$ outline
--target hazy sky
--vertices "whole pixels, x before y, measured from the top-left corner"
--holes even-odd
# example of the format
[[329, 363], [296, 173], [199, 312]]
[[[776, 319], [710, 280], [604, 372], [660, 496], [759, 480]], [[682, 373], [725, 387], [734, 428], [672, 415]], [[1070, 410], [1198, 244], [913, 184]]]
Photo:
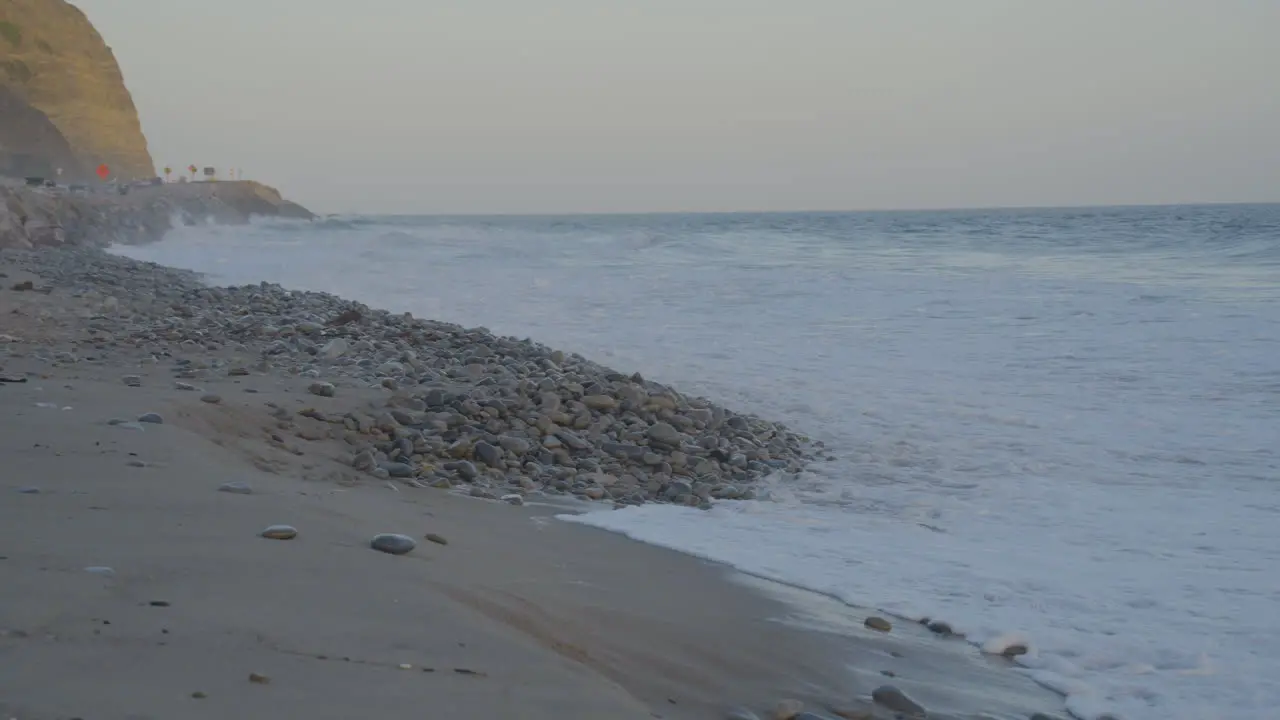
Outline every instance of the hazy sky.
[[839, 209], [1280, 200], [1280, 0], [361, 0], [72, 0], [89, 15], [119, 57], [157, 164], [236, 166], [322, 212], [502, 212]]

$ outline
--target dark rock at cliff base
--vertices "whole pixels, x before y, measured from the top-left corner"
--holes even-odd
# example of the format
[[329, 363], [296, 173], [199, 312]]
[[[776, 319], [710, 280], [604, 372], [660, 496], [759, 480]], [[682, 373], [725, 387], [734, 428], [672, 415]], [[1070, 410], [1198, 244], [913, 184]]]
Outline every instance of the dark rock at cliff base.
[[283, 199], [275, 189], [252, 181], [171, 184], [138, 188], [126, 195], [98, 192], [80, 195], [61, 192], [52, 193], [30, 188], [0, 185], [0, 248], [22, 248], [69, 245], [102, 247], [112, 243], [138, 244], [160, 240], [178, 218], [184, 223], [245, 224], [254, 216], [308, 219], [314, 216], [303, 207]]
[[15, 178], [35, 177], [56, 178], [58, 168], [63, 170], [63, 177], [80, 177], [85, 174], [82, 165], [64, 136], [43, 112], [32, 106], [11, 88], [0, 84], [0, 175]]

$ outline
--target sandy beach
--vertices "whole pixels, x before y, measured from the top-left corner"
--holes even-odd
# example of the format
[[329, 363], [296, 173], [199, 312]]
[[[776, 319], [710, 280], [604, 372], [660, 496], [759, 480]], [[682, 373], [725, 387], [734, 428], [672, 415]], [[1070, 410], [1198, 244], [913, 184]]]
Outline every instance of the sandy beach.
[[[354, 372], [325, 378], [273, 360], [265, 349], [285, 335], [215, 339], [210, 325], [166, 323], [177, 307], [137, 289], [191, 281], [180, 274], [83, 251], [0, 254], [0, 448], [4, 461], [0, 493], [0, 711], [18, 720], [181, 718], [446, 718], [910, 718], [913, 707], [895, 703], [889, 685], [935, 718], [1046, 718], [1061, 714], [1062, 699], [963, 642], [893, 618], [890, 633], [861, 627], [871, 612], [736, 576], [724, 567], [553, 518], [574, 503], [597, 497], [627, 502], [645, 491], [644, 477], [578, 479], [523, 477], [506, 488], [483, 486], [462, 467], [403, 475], [392, 456], [360, 470], [361, 440], [351, 415], [394, 406], [400, 384], [358, 382]], [[370, 547], [379, 533], [400, 533], [417, 541], [411, 553], [393, 556]], [[679, 496], [678, 477], [652, 492], [662, 501], [712, 502], [712, 488]], [[292, 540], [268, 539], [261, 532], [280, 523], [297, 529]], [[186, 317], [210, 313], [222, 300], [215, 294]]]

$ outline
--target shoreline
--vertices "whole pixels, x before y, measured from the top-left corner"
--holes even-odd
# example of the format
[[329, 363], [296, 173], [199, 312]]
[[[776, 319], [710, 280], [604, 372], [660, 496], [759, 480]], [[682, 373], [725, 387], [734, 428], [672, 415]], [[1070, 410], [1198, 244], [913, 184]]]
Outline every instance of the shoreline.
[[175, 226], [212, 222], [229, 225], [246, 224], [255, 216], [311, 220], [317, 217], [305, 208], [284, 198], [278, 190], [254, 181], [219, 181], [126, 187], [128, 194], [120, 195], [104, 187], [96, 187], [89, 193], [74, 193], [65, 188], [51, 189], [0, 183], [0, 248], [30, 249], [44, 247], [105, 247], [113, 243], [132, 244], [158, 242]]
[[[460, 466], [411, 475], [376, 456], [373, 470], [354, 466], [369, 443], [359, 418], [371, 417], [374, 436], [404, 434], [367, 411], [386, 404], [403, 388], [358, 381], [359, 362], [329, 377], [295, 361], [273, 362], [269, 349], [296, 335], [227, 339], [200, 318], [232, 309], [226, 288], [192, 291], [203, 303], [184, 312], [159, 290], [166, 284], [196, 283], [196, 275], [95, 252], [48, 250], [38, 254], [0, 254], [0, 309], [7, 319], [0, 374], [29, 379], [0, 388], [7, 406], [6, 433], [21, 482], [43, 492], [13, 495], [1, 572], [35, 597], [67, 602], [77, 591], [109, 604], [120, 599], [82, 586], [85, 549], [137, 548], [137, 533], [123, 538], [107, 512], [85, 508], [78, 495], [98, 496], [67, 477], [90, 474], [102, 481], [101, 496], [141, 503], [162, 495], [166, 502], [125, 513], [138, 527], [163, 526], [175, 506], [200, 532], [156, 527], [160, 540], [217, 564], [207, 581], [222, 589], [226, 613], [183, 583], [201, 584], [180, 558], [156, 557], [150, 570], [114, 569], [145, 584], [176, 574], [183, 582], [159, 583], [201, 611], [184, 619], [192, 638], [186, 659], [217, 646], [202, 618], [216, 615], [228, 633], [297, 605], [290, 601], [267, 613], [246, 583], [245, 561], [263, 562], [305, 598], [339, 596], [296, 627], [280, 618], [299, 642], [321, 627], [351, 647], [373, 643], [329, 624], [370, 603], [394, 615], [406, 595], [488, 639], [480, 659], [494, 662], [527, 651], [526, 664], [490, 672], [485, 697], [476, 696], [474, 676], [456, 673], [431, 688], [432, 697], [456, 699], [464, 716], [472, 716], [478, 702], [492, 702], [491, 712], [527, 711], [526, 717], [578, 716], [589, 705], [604, 717], [723, 717], [728, 706], [747, 706], [762, 718], [783, 698], [801, 699], [820, 717], [891, 717], [869, 697], [878, 685], [897, 683], [936, 717], [1030, 718], [1036, 712], [1061, 713], [1061, 698], [957, 641], [935, 639], [922, 629], [896, 626], [888, 635], [857, 627], [854, 607], [843, 610], [843, 633], [804, 627], [794, 606], [738, 579], [731, 568], [601, 530], [552, 519], [565, 510], [539, 506], [542, 497], [631, 497], [613, 490], [632, 482], [602, 470], [483, 487]], [[117, 650], [85, 637], [32, 649], [31, 639], [45, 628], [20, 609], [0, 615], [0, 654], [41, 658], [19, 681], [0, 672], [0, 697], [26, 698], [21, 717], [85, 710], [65, 707], [65, 680], [39, 674], [61, 664], [110, 659]], [[321, 528], [326, 549], [304, 551], [305, 568], [292, 565], [249, 528], [226, 526], [242, 513], [270, 522], [255, 500], [300, 529], [299, 539], [281, 545], [287, 553], [313, 535], [292, 513]], [[213, 699], [254, 695], [231, 685], [200, 703], [183, 695], [108, 699], [97, 683], [85, 683], [85, 695], [123, 715], [145, 709], [190, 717], [218, 716]], [[31, 447], [50, 437], [133, 447], [147, 465], [103, 464], [85, 447], [64, 454], [74, 473], [43, 477]], [[290, 701], [314, 718], [337, 712], [341, 697], [319, 701], [334, 685], [358, 694], [326, 661], [324, 669], [284, 668], [310, 690]], [[382, 557], [354, 538], [361, 532], [404, 532], [420, 542], [405, 558]], [[248, 499], [215, 493], [214, 477], [192, 487], [173, 487], [188, 475], [246, 478], [255, 491]], [[368, 635], [387, 639], [364, 653], [413, 654], [390, 638], [403, 630], [358, 613]], [[93, 532], [59, 525], [68, 542], [53, 542], [45, 524], [62, 513], [99, 519]], [[664, 480], [653, 495], [690, 504], [713, 501], [714, 486], [668, 493], [675, 480]], [[538, 693], [515, 698], [528, 676], [542, 673], [544, 686], [578, 694], [578, 705]], [[389, 605], [350, 582], [373, 568], [398, 598]], [[398, 682], [399, 665], [357, 664], [372, 688]], [[105, 423], [158, 411], [167, 422], [138, 432]], [[46, 517], [17, 510], [29, 501], [67, 504]], [[87, 607], [64, 611], [52, 635], [65, 634]], [[37, 556], [60, 567], [54, 588], [31, 561]], [[575, 436], [597, 446], [613, 425], [593, 433], [592, 418]], [[266, 705], [218, 706], [244, 717], [266, 716]], [[422, 541], [422, 524], [437, 526], [450, 545]], [[111, 285], [86, 279], [123, 273], [138, 282]], [[530, 504], [520, 509], [460, 496], [456, 488], [477, 497]], [[243, 647], [242, 657], [280, 659], [261, 647]], [[207, 467], [188, 467], [178, 449], [205, 457]], [[411, 704], [382, 706], [383, 715], [407, 717]], [[743, 470], [729, 452], [715, 472]], [[167, 476], [166, 483], [134, 487], [147, 474]], [[26, 279], [49, 294], [8, 289]], [[740, 423], [753, 433], [766, 422], [748, 418]], [[331, 381], [332, 394], [316, 394], [312, 386]], [[606, 474], [578, 487], [578, 474]], [[440, 374], [440, 386], [468, 379]], [[124, 375], [138, 375], [139, 387], [120, 381]], [[271, 299], [277, 291], [264, 285], [258, 294]], [[119, 333], [119, 329], [145, 325], [145, 332]], [[46, 274], [25, 273], [14, 259]], [[149, 673], [179, 672], [151, 664]], [[400, 414], [428, 412], [401, 405]]]

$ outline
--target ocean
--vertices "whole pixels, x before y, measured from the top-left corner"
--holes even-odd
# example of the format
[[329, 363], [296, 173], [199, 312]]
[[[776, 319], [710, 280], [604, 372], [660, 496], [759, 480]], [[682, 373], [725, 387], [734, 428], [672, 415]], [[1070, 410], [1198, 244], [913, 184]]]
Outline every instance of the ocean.
[[1273, 717], [1280, 705], [1280, 205], [849, 213], [490, 217], [332, 217], [312, 223], [265, 221], [246, 227], [187, 227], [158, 244], [115, 248], [131, 257], [202, 271], [221, 285], [269, 281], [342, 295], [376, 306], [534, 339], [791, 426], [826, 445], [829, 455], [798, 481], [773, 481], [761, 502], [721, 502], [711, 511], [657, 505], [592, 512], [572, 519], [729, 564], [749, 573], [909, 618], [942, 618], [977, 645], [995, 648], [1018, 638], [1031, 646], [1018, 668], [1065, 695], [1072, 714], [1091, 720], [1106, 712], [1127, 720], [1205, 720]]

